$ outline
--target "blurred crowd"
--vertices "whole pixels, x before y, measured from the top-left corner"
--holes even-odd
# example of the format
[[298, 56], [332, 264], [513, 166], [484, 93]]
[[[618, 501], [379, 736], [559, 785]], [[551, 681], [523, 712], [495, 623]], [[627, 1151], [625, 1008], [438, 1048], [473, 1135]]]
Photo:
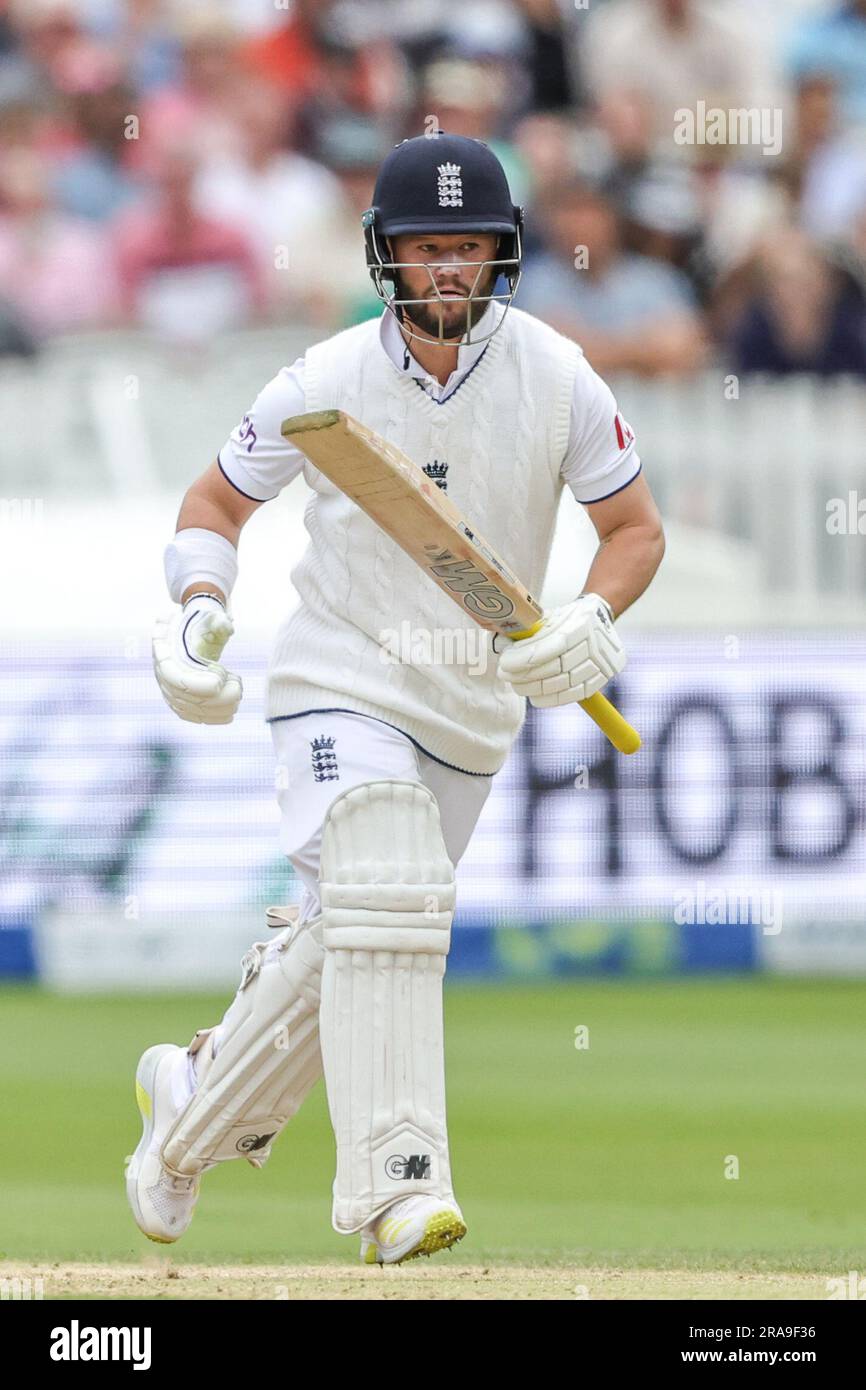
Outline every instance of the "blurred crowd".
[[[25, 0], [0, 0], [0, 353], [31, 355], [52, 335], [121, 326], [141, 328], [168, 341], [201, 345], [225, 329], [288, 321], [309, 323], [318, 336], [380, 311], [364, 262], [360, 215], [370, 203], [377, 165], [397, 140], [438, 129], [482, 138], [498, 153], [527, 218], [525, 269], [516, 302], [578, 340], [598, 370], [686, 374], [714, 361], [741, 372], [866, 373], [866, 0], [535, 0]], [[718, 114], [755, 112], [754, 122], [719, 131]]]

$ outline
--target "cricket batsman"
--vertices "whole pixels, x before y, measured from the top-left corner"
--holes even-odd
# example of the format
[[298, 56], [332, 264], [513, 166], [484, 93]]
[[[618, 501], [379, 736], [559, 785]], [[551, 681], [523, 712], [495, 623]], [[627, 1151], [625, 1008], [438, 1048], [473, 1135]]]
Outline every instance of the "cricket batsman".
[[[233, 628], [230, 608], [240, 532], [249, 517], [302, 474], [311, 494], [304, 518], [311, 542], [291, 575], [301, 603], [279, 630], [268, 671], [267, 714], [279, 769], [280, 845], [304, 885], [300, 909], [269, 909], [272, 940], [254, 945], [243, 959], [240, 987], [219, 1024], [197, 1031], [188, 1047], [160, 1043], [143, 1053], [135, 1079], [144, 1132], [127, 1166], [127, 1193], [138, 1227], [154, 1241], [174, 1242], [190, 1224], [204, 1171], [232, 1158], [260, 1166], [322, 1072], [337, 1149], [331, 1220], [338, 1233], [359, 1234], [362, 1260], [394, 1264], [451, 1246], [467, 1232], [450, 1172], [443, 1056], [442, 986], [455, 902], [454, 872], [525, 715], [525, 699], [545, 708], [589, 698], [622, 669], [627, 659], [614, 622], [649, 585], [664, 552], [663, 532], [629, 426], [578, 345], [511, 304], [521, 275], [523, 217], [491, 148], [474, 139], [441, 132], [403, 141], [384, 159], [364, 225], [367, 260], [384, 312], [313, 346], [265, 386], [210, 468], [187, 490], [164, 564], [175, 615], [157, 624], [153, 646], [156, 677], [168, 706], [181, 718], [199, 723], [230, 723], [242, 698], [241, 680], [220, 662]], [[581, 594], [548, 614], [535, 636], [497, 641], [483, 670], [457, 658], [433, 664], [408, 655], [383, 661], [382, 634], [404, 625], [427, 634], [474, 625], [402, 550], [280, 434], [288, 416], [340, 408], [405, 452], [456, 503], [533, 593], [542, 587], [563, 485], [587, 508], [600, 542]]]

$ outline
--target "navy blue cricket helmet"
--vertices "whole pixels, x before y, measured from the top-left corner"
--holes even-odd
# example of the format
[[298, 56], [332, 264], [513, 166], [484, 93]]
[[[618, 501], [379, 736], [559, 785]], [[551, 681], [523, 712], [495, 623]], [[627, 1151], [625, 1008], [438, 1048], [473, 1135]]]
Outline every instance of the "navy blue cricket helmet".
[[513, 204], [505, 172], [493, 150], [481, 140], [439, 131], [403, 141], [388, 154], [379, 169], [371, 206], [363, 215], [367, 262], [374, 285], [383, 301], [403, 322], [402, 306], [418, 301], [396, 299], [396, 276], [402, 264], [394, 261], [386, 246], [387, 237], [416, 232], [449, 235], [465, 232], [498, 234], [496, 260], [480, 262], [476, 283], [485, 267], [497, 266], [508, 284], [508, 293], [486, 295], [477, 301], [485, 306], [493, 299], [510, 306], [521, 274], [523, 209]]

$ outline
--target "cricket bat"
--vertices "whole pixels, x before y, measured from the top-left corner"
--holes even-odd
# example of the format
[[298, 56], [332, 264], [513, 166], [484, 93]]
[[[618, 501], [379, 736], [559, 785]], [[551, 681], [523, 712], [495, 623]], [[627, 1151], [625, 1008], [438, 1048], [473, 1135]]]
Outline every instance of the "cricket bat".
[[[517, 640], [533, 635], [542, 624], [544, 615], [539, 604], [449, 498], [402, 451], [342, 410], [332, 409], [293, 416], [283, 421], [280, 433], [306, 455], [315, 467], [386, 532], [430, 578], [482, 627]], [[632, 754], [642, 746], [638, 733], [600, 692], [579, 703], [620, 753]]]

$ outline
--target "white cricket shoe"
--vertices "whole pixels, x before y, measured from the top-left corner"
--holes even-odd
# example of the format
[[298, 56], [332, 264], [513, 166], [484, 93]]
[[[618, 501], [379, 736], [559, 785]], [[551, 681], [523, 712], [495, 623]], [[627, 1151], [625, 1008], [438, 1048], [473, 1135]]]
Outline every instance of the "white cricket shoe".
[[164, 1138], [180, 1109], [172, 1094], [172, 1074], [178, 1063], [176, 1058], [187, 1050], [174, 1044], [159, 1044], [146, 1050], [139, 1061], [136, 1073], [136, 1098], [143, 1122], [142, 1137], [133, 1155], [127, 1159], [126, 1174], [127, 1195], [137, 1225], [148, 1238], [159, 1243], [173, 1243], [185, 1232], [191, 1222], [202, 1177], [181, 1178], [169, 1173], [160, 1162], [159, 1154]]
[[456, 1202], [426, 1195], [415, 1195], [398, 1200], [361, 1230], [360, 1258], [366, 1264], [395, 1264], [451, 1247], [466, 1234], [466, 1226]]

